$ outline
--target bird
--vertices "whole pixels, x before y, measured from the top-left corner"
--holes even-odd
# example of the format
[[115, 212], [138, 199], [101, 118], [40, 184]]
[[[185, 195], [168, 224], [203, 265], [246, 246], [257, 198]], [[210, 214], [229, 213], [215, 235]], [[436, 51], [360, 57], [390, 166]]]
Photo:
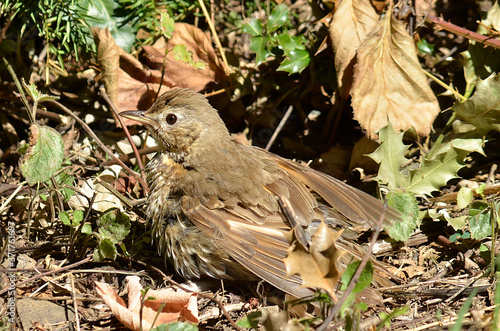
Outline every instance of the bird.
[[310, 240], [311, 233], [322, 220], [343, 227], [373, 227], [384, 214], [384, 225], [392, 225], [400, 219], [400, 214], [390, 207], [385, 210], [382, 201], [331, 176], [257, 147], [240, 144], [234, 141], [223, 121], [204, 95], [187, 88], [174, 88], [159, 96], [148, 110], [121, 111], [120, 116], [143, 123], [157, 142], [158, 150], [146, 167], [148, 184], [150, 188], [145, 209], [159, 252], [167, 258], [180, 276], [192, 280], [207, 276], [218, 279], [239, 280], [264, 280], [287, 293], [300, 297], [312, 293], [302, 286], [299, 276], [288, 277], [285, 265], [283, 261], [291, 244], [285, 234], [291, 230], [306, 237], [301, 240]]

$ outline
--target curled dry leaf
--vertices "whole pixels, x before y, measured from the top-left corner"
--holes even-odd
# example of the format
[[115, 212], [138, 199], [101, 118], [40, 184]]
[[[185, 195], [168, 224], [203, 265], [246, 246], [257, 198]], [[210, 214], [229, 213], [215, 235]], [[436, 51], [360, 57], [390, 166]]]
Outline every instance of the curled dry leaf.
[[368, 133], [371, 138], [376, 137], [375, 131], [387, 125], [387, 121], [390, 121], [395, 129], [404, 131], [413, 127], [420, 136], [427, 136], [430, 132], [431, 126], [440, 109], [436, 98], [427, 82], [426, 76], [419, 64], [413, 40], [406, 30], [403, 24], [391, 15], [387, 15], [380, 20], [375, 28], [366, 38], [358, 50], [357, 59], [354, 74], [354, 80], [351, 92], [354, 117]]
[[342, 97], [346, 99], [348, 96], [349, 90], [352, 84], [353, 69], [355, 60], [356, 51], [369, 33], [376, 25], [379, 17], [369, 0], [342, 0], [334, 14], [329, 30], [335, 55], [335, 67], [337, 75], [338, 86]]
[[345, 252], [336, 247], [335, 243], [343, 231], [335, 231], [331, 229], [323, 222], [322, 222], [312, 237], [309, 249], [306, 248], [297, 241], [293, 242], [288, 251], [288, 255], [284, 260], [286, 267], [288, 276], [299, 274], [302, 279], [302, 287], [318, 287], [323, 289], [329, 293], [335, 299], [335, 289], [341, 275], [340, 271], [337, 268], [337, 261]]
[[[142, 311], [142, 330], [147, 330], [164, 323], [171, 323], [180, 320], [185, 320], [192, 323], [198, 324], [197, 297], [195, 293], [175, 292], [171, 290], [149, 290], [145, 296], [151, 300], [144, 300]], [[125, 279], [128, 281], [127, 287], [128, 291], [128, 306], [108, 284], [96, 282], [96, 289], [99, 295], [108, 306], [119, 321], [128, 328], [132, 330], [141, 330], [140, 322], [141, 294], [142, 287], [140, 284], [140, 278], [136, 276], [130, 276]], [[159, 310], [164, 303], [165, 305], [162, 310], [158, 313]]]

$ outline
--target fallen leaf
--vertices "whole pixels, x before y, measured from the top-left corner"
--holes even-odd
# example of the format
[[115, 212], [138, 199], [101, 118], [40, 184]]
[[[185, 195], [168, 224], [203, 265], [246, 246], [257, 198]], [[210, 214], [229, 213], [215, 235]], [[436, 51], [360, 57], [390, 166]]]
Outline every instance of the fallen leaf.
[[405, 29], [404, 25], [391, 15], [386, 15], [380, 20], [375, 28], [366, 38], [358, 50], [357, 57], [357, 63], [354, 69], [354, 81], [351, 89], [352, 103], [355, 118], [367, 132], [372, 139], [376, 137], [376, 131], [387, 125], [389, 120], [396, 131], [406, 131], [413, 127], [419, 136], [427, 136], [430, 132], [432, 124], [440, 109], [436, 98], [428, 84], [426, 76], [421, 67], [418, 60], [415, 45], [412, 38]]
[[336, 297], [335, 293], [335, 289], [341, 275], [340, 271], [337, 268], [337, 261], [345, 252], [336, 247], [335, 243], [343, 231], [336, 231], [329, 229], [325, 223], [323, 221], [312, 237], [310, 247], [306, 248], [297, 241], [294, 241], [288, 250], [288, 256], [284, 259], [288, 277], [298, 273], [302, 279], [302, 287], [318, 287], [323, 289], [329, 293], [334, 298]]
[[[180, 320], [185, 320], [197, 324], [198, 322], [197, 297], [196, 293], [177, 292], [165, 289], [163, 290], [150, 290], [145, 294], [146, 298], [143, 303], [142, 312], [142, 330], [147, 330], [164, 323], [171, 323]], [[109, 285], [100, 282], [96, 282], [96, 289], [99, 295], [108, 306], [119, 321], [128, 328], [132, 330], [140, 330], [141, 326], [140, 322], [141, 296], [142, 287], [140, 284], [140, 278], [136, 276], [126, 276], [128, 293], [128, 306]], [[163, 309], [158, 312], [163, 305]]]
[[379, 17], [369, 0], [342, 0], [334, 14], [329, 29], [333, 49], [335, 54], [334, 58], [338, 84], [341, 95], [345, 100], [348, 96], [352, 83], [354, 60], [357, 50], [366, 37], [376, 25]]
[[112, 102], [116, 105], [118, 105], [118, 83], [119, 79], [118, 75], [120, 47], [117, 46], [110, 32], [107, 28], [101, 29], [93, 26], [92, 31], [97, 48], [97, 58], [102, 74], [102, 79], [106, 89], [106, 91]]
[[160, 38], [153, 46], [144, 46], [144, 55], [147, 61], [149, 67], [160, 72], [164, 69], [163, 79], [166, 84], [172, 86], [186, 87], [197, 91], [201, 91], [210, 83], [225, 79], [225, 75], [218, 58], [212, 45], [211, 37], [200, 29], [192, 25], [184, 23], [176, 23], [174, 31], [171, 39], [167, 41], [165, 38]]

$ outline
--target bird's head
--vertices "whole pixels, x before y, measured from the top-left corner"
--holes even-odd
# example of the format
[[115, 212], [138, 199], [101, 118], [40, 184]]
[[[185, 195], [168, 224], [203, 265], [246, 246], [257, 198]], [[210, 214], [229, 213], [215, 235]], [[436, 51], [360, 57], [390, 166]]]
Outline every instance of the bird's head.
[[182, 157], [188, 153], [193, 146], [198, 145], [205, 144], [213, 146], [230, 140], [230, 136], [223, 122], [220, 118], [216, 110], [210, 106], [207, 99], [202, 95], [192, 90], [183, 88], [177, 88], [168, 91], [159, 97], [147, 111], [129, 111], [121, 112], [120, 115], [127, 118], [132, 119], [145, 124], [155, 138], [161, 152], [165, 152]]

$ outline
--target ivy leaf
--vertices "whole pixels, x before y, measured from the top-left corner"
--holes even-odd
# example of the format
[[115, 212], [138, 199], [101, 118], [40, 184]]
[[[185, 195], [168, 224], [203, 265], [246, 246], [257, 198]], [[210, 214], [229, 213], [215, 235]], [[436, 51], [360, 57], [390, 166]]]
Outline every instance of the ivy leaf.
[[251, 50], [256, 53], [256, 63], [257, 67], [259, 65], [272, 55], [272, 53], [268, 50], [267, 46], [270, 39], [270, 37], [268, 36], [264, 36], [260, 37], [261, 36], [252, 38], [251, 42], [250, 47]]
[[287, 58], [283, 61], [277, 69], [279, 71], [285, 71], [291, 74], [300, 72], [308, 66], [310, 62], [310, 58], [309, 53], [305, 50], [301, 50], [299, 49], [291, 51], [287, 54]]
[[115, 246], [111, 240], [109, 239], [104, 239], [100, 241], [99, 245], [95, 248], [93, 257], [96, 262], [98, 262], [102, 261], [106, 259], [115, 260], [117, 255], [117, 250]]
[[99, 233], [103, 239], [105, 238], [116, 244], [122, 241], [130, 231], [130, 220], [128, 216], [124, 213], [116, 209], [112, 209], [104, 213], [98, 220], [97, 224], [99, 227]]
[[267, 24], [269, 33], [270, 32], [274, 31], [278, 28], [285, 24], [288, 19], [289, 9], [285, 3], [282, 3], [277, 6], [274, 9], [271, 13], [268, 19], [268, 23]]
[[393, 189], [402, 187], [406, 180], [406, 178], [400, 171], [401, 166], [408, 160], [404, 156], [405, 151], [407, 150], [408, 146], [403, 144], [403, 133], [397, 133], [393, 128], [391, 123], [389, 122], [387, 126], [379, 130], [380, 146], [372, 153], [368, 155], [370, 157], [380, 165], [378, 174], [376, 178], [379, 182], [387, 185], [389, 189]]
[[262, 29], [261, 21], [257, 19], [253, 19], [246, 23], [242, 26], [242, 31], [251, 35], [252, 37], [261, 36], [263, 32]]
[[461, 103], [458, 102], [451, 108], [456, 112], [457, 116], [475, 126], [480, 133], [485, 134], [493, 130], [500, 131], [500, 74], [494, 74], [483, 80], [478, 80], [475, 93], [467, 100]]
[[23, 175], [31, 185], [49, 180], [53, 176], [55, 172], [61, 168], [64, 154], [64, 149], [62, 137], [56, 130], [50, 127], [36, 124], [32, 124], [30, 128], [30, 145], [20, 166], [21, 171]]
[[469, 210], [469, 217], [470, 215], [469, 224], [472, 238], [478, 240], [483, 239], [491, 235], [491, 211], [486, 203], [482, 202], [477, 202], [472, 204]]

